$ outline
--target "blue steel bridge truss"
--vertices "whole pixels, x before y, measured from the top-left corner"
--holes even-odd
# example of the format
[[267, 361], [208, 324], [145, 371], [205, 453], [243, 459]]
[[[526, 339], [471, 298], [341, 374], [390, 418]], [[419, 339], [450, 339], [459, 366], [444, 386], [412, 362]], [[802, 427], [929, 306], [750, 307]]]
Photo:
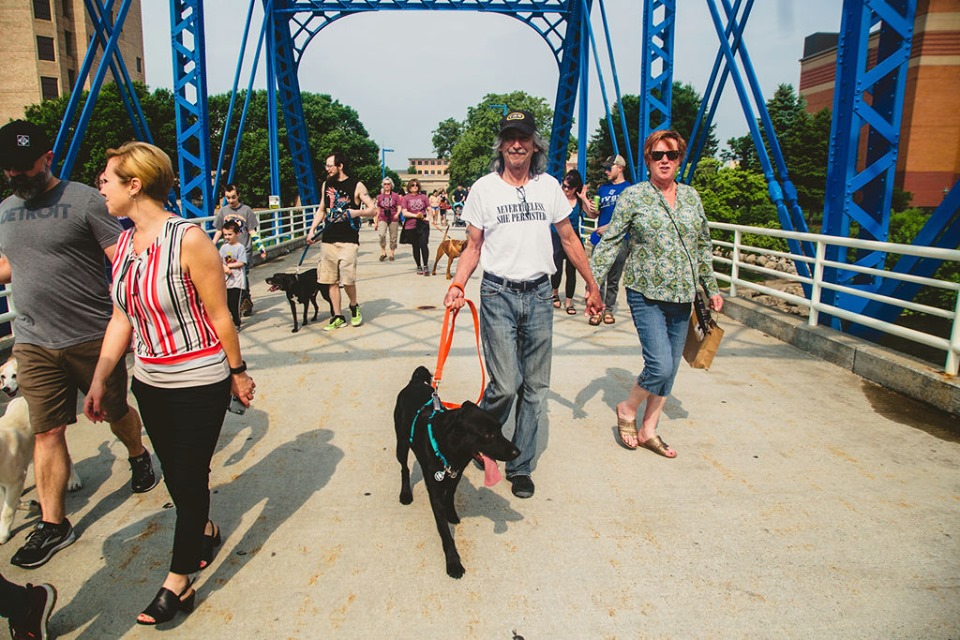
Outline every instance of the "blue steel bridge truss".
[[[644, 179], [642, 142], [651, 131], [670, 127], [673, 72], [677, 0], [642, 0], [642, 24], [637, 25], [645, 48], [640, 67], [640, 138], [630, 141], [620, 105], [622, 152], [618, 147], [601, 65], [598, 35], [603, 36], [617, 104], [623, 105], [603, 0], [260, 0], [264, 12], [247, 93], [248, 101], [261, 51], [265, 50], [268, 91], [272, 191], [279, 194], [279, 120], [282, 115], [302, 203], [318, 203], [317, 186], [302, 107], [297, 69], [308, 44], [329, 24], [352, 15], [377, 11], [467, 11], [499, 14], [525, 23], [547, 44], [557, 63], [558, 78], [547, 171], [559, 177], [564, 168], [575, 108], [579, 105], [580, 169], [585, 170], [585, 142], [588, 137], [587, 89], [591, 62], [596, 70], [615, 152], [627, 156], [632, 180]], [[829, 234], [887, 240], [907, 72], [917, 0], [844, 0], [840, 38], [823, 232]], [[806, 231], [806, 223], [777, 140], [743, 35], [755, 0], [703, 0], [717, 34], [717, 52], [680, 179], [686, 183], [692, 179], [724, 88], [732, 83], [757, 149], [770, 194], [783, 229]], [[182, 213], [191, 218], [212, 215], [228, 139], [222, 139], [217, 163], [212, 157], [207, 105], [203, 0], [169, 0]], [[152, 139], [117, 45], [131, 0], [83, 0], [95, 31], [75, 85], [84, 86], [98, 50], [104, 53], [91, 81], [90, 98], [77, 115], [81, 91], [74, 90], [54, 150], [61, 176], [68, 178], [106, 72], [112, 72], [139, 138]], [[960, 242], [960, 189], [956, 185], [914, 241], [921, 245], [955, 248]], [[830, 276], [834, 283], [907, 298], [915, 294], [915, 288], [837, 268]], [[898, 307], [833, 293], [837, 305], [888, 320], [900, 312]], [[837, 253], [833, 259], [866, 266], [883, 266], [886, 256], [881, 252], [863, 252], [850, 256]], [[938, 267], [934, 260], [903, 259], [894, 269], [905, 273], [930, 274]], [[233, 88], [236, 96], [255, 0], [251, 0]], [[880, 31], [880, 45], [875, 61], [868, 57], [867, 42], [873, 31]], [[791, 251], [813, 258], [812, 247], [793, 241]], [[234, 161], [247, 111], [244, 104], [232, 156]], [[862, 134], [866, 136], [867, 158], [857, 158]], [[229, 132], [235, 104], [231, 101], [225, 132]]]

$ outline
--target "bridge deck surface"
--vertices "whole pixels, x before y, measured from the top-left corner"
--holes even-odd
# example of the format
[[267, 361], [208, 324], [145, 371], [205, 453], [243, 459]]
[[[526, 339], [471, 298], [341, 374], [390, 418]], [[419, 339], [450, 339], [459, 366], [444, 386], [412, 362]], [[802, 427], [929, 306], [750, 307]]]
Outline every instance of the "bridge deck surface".
[[[480, 471], [468, 469], [456, 501], [463, 521], [454, 531], [467, 573], [459, 582], [445, 576], [440, 545], [418, 468], [412, 506], [401, 506], [392, 421], [393, 401], [417, 364], [434, 366], [446, 279], [415, 277], [409, 251], [401, 247], [397, 262], [379, 263], [375, 235], [363, 231], [358, 285], [365, 324], [326, 334], [319, 323], [294, 334], [283, 294], [266, 292], [265, 275], [295, 267], [300, 251], [253, 270], [255, 311], [240, 334], [245, 356], [258, 385], [257, 405], [242, 416], [228, 414], [212, 467], [212, 515], [225, 535], [214, 564], [200, 575], [198, 610], [169, 624], [173, 638], [411, 638], [557, 638], [822, 637], [947, 638], [960, 636], [960, 448], [948, 418], [728, 319], [724, 347], [711, 372], [682, 369], [659, 431], [680, 453], [675, 461], [615, 445], [613, 407], [624, 395], [641, 365], [637, 335], [623, 312], [614, 326], [589, 327], [582, 315], [556, 314], [552, 386], [540, 435], [534, 499], [516, 500], [506, 482], [485, 489]], [[51, 626], [60, 638], [157, 637], [133, 620], [157, 590], [168, 564], [174, 518], [165, 486], [131, 497], [125, 452], [105, 427], [81, 420], [69, 430], [70, 446], [86, 486], [66, 499], [79, 539], [40, 569], [27, 572], [6, 563], [28, 532], [21, 511], [15, 537], [2, 548], [2, 573], [19, 582], [53, 581], [61, 593]], [[461, 321], [441, 395], [451, 402], [477, 398], [480, 382], [469, 323]], [[467, 290], [476, 297], [477, 275]]]

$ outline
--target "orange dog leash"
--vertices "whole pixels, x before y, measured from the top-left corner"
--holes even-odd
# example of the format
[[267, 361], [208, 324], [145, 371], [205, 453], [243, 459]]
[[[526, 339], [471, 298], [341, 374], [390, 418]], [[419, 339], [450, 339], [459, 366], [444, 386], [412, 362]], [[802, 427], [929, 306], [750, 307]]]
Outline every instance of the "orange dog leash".
[[[443, 369], [452, 346], [456, 318], [460, 310], [446, 307], [441, 332], [437, 363], [433, 381], [433, 385], [436, 394], [441, 381]], [[485, 388], [485, 372], [481, 352], [480, 341], [479, 318], [475, 304], [470, 299], [465, 299], [466, 305], [470, 308], [473, 320], [478, 357], [481, 373], [481, 387], [477, 402], [478, 404], [482, 399]], [[481, 453], [480, 460], [484, 468], [484, 485], [488, 487], [494, 486], [502, 478], [496, 461]], [[445, 409], [455, 409], [460, 408], [460, 404], [440, 401]], [[450, 285], [457, 288], [464, 289], [458, 285]]]
[[[448, 307], [445, 311], [441, 333], [437, 363], [433, 381], [433, 388], [438, 389], [441, 382], [443, 369], [452, 346], [456, 318], [459, 313], [460, 309], [452, 309]], [[481, 387], [477, 402], [478, 404], [482, 398], [485, 387], [485, 371], [482, 360], [480, 343], [479, 316], [475, 305], [472, 300], [466, 299], [466, 305], [470, 308], [473, 320], [478, 357], [481, 373]], [[442, 402], [443, 406], [449, 409], [459, 408], [460, 404]]]

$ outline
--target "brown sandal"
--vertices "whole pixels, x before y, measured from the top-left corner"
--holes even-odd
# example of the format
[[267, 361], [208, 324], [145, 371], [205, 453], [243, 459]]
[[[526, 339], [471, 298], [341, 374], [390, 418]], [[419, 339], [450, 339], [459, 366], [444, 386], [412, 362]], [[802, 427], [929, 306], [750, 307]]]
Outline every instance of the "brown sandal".
[[596, 314], [591, 316], [588, 321], [589, 325], [594, 326], [598, 326], [601, 322], [602, 317], [600, 314]]
[[[664, 442], [659, 436], [655, 436], [642, 443], [639, 445], [650, 450], [660, 455], [671, 459], [676, 457], [677, 453], [671, 449], [669, 445]], [[671, 451], [674, 455], [669, 455]]]
[[602, 319], [604, 324], [610, 325], [615, 323], [616, 321], [612, 311], [606, 310], [603, 314]]
[[616, 405], [614, 409], [617, 420], [617, 425], [619, 436], [619, 444], [623, 447], [629, 450], [636, 450], [638, 445], [631, 446], [625, 441], [624, 436], [632, 436], [637, 440], [638, 432], [636, 426], [636, 419], [632, 420], [627, 420], [620, 418]]

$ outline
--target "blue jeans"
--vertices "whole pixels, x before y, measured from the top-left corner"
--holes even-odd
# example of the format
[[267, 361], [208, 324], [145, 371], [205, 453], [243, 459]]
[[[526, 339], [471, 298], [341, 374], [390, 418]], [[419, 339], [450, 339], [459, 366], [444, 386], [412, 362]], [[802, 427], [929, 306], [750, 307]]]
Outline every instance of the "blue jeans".
[[691, 303], [677, 303], [652, 300], [633, 290], [627, 288], [627, 300], [641, 344], [644, 368], [637, 379], [637, 385], [656, 396], [669, 396], [678, 371], [686, 338], [691, 310]]
[[506, 474], [508, 478], [519, 475], [530, 475], [532, 462], [537, 449], [537, 432], [550, 379], [552, 352], [552, 329], [553, 315], [551, 283], [547, 277], [537, 286], [524, 291], [511, 288], [508, 283], [497, 284], [484, 276], [481, 285], [480, 323], [486, 367], [489, 378], [480, 406], [493, 413], [501, 425], [505, 424], [516, 399], [515, 423], [516, 428], [511, 442], [521, 451], [519, 458], [506, 463]]

